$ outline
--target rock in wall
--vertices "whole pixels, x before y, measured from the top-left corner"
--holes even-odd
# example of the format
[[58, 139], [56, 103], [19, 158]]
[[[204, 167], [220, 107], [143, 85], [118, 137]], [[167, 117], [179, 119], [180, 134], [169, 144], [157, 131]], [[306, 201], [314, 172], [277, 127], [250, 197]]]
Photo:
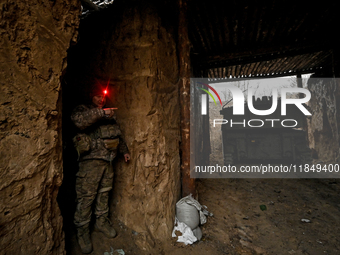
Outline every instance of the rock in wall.
[[126, 165], [121, 158], [115, 163], [115, 176], [111, 210], [112, 218], [116, 217], [128, 227], [137, 232], [137, 245], [146, 250], [151, 250], [160, 242], [167, 240], [171, 237], [175, 213], [175, 205], [180, 193], [180, 154], [179, 150], [180, 134], [180, 119], [178, 89], [178, 65], [175, 38], [172, 28], [176, 26], [167, 26], [167, 21], [161, 18], [160, 7], [147, 1], [131, 1], [127, 4], [121, 1], [116, 1], [110, 8], [88, 16], [80, 25], [80, 41], [70, 52], [66, 79], [68, 84], [78, 89], [70, 90], [71, 95], [80, 92], [83, 87], [96, 80], [105, 83], [110, 81], [111, 93], [110, 97], [111, 106], [118, 107], [117, 118], [128, 146], [131, 152], [132, 160]]
[[338, 125], [340, 124], [338, 118], [339, 110], [338, 105], [340, 104], [338, 91], [339, 89], [339, 85], [335, 79], [329, 78], [315, 78], [312, 76], [308, 82], [308, 88], [310, 91], [312, 96], [308, 104], [311, 110], [312, 116], [307, 119], [309, 146], [313, 151], [313, 155], [317, 162], [332, 163], [339, 162], [339, 130]]
[[48, 0], [14, 1], [5, 0], [0, 3], [0, 139], [0, 239], [1, 254], [64, 254], [64, 235], [62, 231], [62, 220], [56, 199], [59, 187], [62, 181], [61, 121], [60, 78], [66, 63], [65, 58], [71, 41], [75, 41], [79, 19], [80, 6], [77, 0]]

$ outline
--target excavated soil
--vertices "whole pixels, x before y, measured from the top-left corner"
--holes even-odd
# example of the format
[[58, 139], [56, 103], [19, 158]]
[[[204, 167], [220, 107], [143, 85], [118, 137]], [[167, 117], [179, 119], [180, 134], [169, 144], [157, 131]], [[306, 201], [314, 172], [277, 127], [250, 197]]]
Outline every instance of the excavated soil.
[[[339, 179], [205, 179], [197, 179], [199, 194], [199, 202], [207, 206], [209, 211], [213, 213], [214, 217], [208, 217], [207, 223], [201, 227], [203, 234], [202, 240], [192, 245], [185, 245], [176, 242], [175, 238], [169, 239], [168, 243], [158, 244], [154, 251], [150, 252], [139, 250], [135, 244], [138, 238], [138, 233], [132, 231], [123, 226], [119, 221], [113, 221], [114, 225], [118, 231], [118, 236], [114, 239], [107, 239], [100, 233], [93, 231], [92, 236], [94, 248], [93, 254], [103, 255], [105, 251], [111, 254], [119, 254], [115, 252], [111, 253], [111, 246], [113, 250], [121, 249], [127, 254], [164, 254], [168, 255], [183, 254], [194, 255], [213, 254], [305, 254], [315, 255], [326, 254], [339, 254], [340, 246], [338, 235], [340, 228], [340, 204], [339, 199], [340, 183]], [[66, 233], [69, 237], [66, 243], [68, 254], [81, 254], [75, 238], [73, 227], [70, 225]], [[259, 205], [265, 205], [267, 210], [261, 210]], [[302, 218], [311, 222], [302, 222]]]

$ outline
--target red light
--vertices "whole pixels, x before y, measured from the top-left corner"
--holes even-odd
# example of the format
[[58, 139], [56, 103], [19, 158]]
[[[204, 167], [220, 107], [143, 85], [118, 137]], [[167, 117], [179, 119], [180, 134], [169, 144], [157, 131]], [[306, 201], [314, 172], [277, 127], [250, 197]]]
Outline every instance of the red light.
[[107, 90], [104, 90], [104, 94], [106, 95], [107, 94]]

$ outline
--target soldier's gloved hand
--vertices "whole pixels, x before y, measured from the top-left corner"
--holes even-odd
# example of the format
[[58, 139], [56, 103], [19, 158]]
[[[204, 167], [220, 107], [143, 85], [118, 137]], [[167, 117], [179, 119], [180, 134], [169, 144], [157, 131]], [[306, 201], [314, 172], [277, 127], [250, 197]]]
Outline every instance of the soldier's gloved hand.
[[104, 109], [105, 117], [111, 118], [112, 116], [113, 118], [114, 113], [114, 109], [115, 110], [119, 108], [104, 108], [103, 111]]
[[130, 154], [126, 153], [127, 154], [124, 154], [125, 161], [126, 163], [129, 159], [130, 161]]

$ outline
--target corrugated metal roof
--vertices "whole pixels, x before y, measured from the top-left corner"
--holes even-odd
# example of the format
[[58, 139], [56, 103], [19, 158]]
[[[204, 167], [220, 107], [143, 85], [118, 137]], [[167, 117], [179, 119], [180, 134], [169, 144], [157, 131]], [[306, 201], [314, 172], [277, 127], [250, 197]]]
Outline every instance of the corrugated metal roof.
[[306, 73], [330, 66], [332, 62], [332, 49], [338, 40], [335, 32], [339, 22], [337, 15], [339, 4], [332, 1], [328, 2], [296, 1], [221, 1], [211, 0], [200, 1], [188, 0], [188, 11], [189, 33], [192, 49], [192, 63], [195, 69], [211, 77], [243, 77], [289, 75], [297, 73]]
[[320, 52], [305, 54], [289, 57], [277, 58], [272, 60], [238, 64], [240, 65], [233, 65], [225, 67], [214, 68], [208, 69], [207, 73], [209, 78], [219, 77], [222, 78], [234, 78], [247, 77], [270, 76], [277, 76], [294, 75], [298, 73], [302, 74], [305, 73], [311, 73], [318, 70], [323, 68], [325, 62], [331, 61], [331, 51], [320, 51]]

